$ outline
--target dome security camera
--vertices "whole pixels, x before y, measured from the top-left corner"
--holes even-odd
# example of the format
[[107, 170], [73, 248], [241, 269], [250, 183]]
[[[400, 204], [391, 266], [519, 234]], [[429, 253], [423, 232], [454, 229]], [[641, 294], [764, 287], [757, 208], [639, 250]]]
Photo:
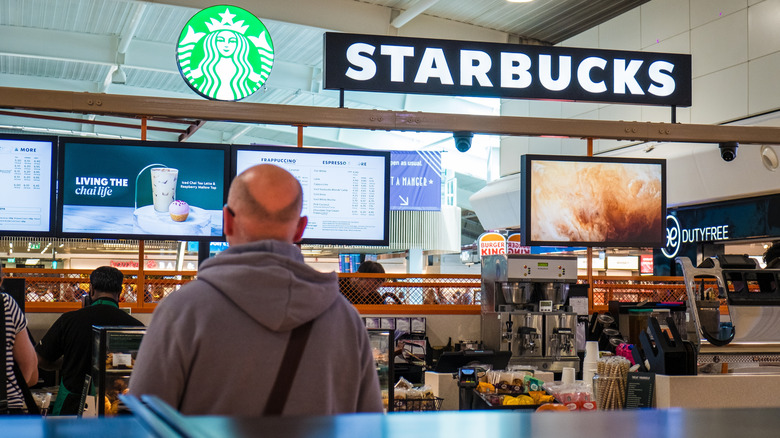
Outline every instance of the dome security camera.
[[466, 153], [470, 149], [473, 136], [473, 133], [468, 131], [458, 131], [453, 133], [453, 138], [455, 142], [455, 146], [458, 151]]
[[737, 154], [738, 144], [737, 142], [722, 142], [724, 143], [719, 143], [719, 147], [721, 152], [721, 156], [724, 161], [728, 162], [732, 161], [736, 158]]

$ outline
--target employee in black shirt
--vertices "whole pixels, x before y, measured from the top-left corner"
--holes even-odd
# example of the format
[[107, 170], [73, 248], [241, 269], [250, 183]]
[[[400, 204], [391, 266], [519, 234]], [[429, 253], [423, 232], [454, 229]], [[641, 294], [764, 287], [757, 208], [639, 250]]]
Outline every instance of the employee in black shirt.
[[61, 380], [57, 398], [51, 413], [55, 415], [73, 415], [78, 414], [80, 399], [86, 376], [90, 371], [92, 356], [92, 326], [144, 326], [141, 322], [119, 309], [118, 299], [122, 289], [123, 274], [116, 268], [104, 266], [96, 269], [90, 275], [90, 292], [91, 304], [79, 310], [68, 312], [58, 318], [36, 347], [40, 368], [47, 370], [61, 369]]

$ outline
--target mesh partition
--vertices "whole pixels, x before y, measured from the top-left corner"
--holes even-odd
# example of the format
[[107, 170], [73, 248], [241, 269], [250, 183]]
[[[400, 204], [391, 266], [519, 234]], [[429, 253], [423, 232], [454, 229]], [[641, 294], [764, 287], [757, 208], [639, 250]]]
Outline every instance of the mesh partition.
[[[354, 304], [451, 305], [481, 305], [482, 299], [480, 275], [410, 274], [339, 274], [339, 282], [342, 293]], [[593, 277], [591, 291], [591, 308], [595, 311], [604, 311], [610, 301], [633, 302], [649, 301], [658, 302], [672, 302], [687, 301], [683, 277], [610, 277]], [[12, 268], [3, 271], [7, 277], [25, 278], [26, 298], [27, 303], [77, 303], [89, 289], [89, 270], [56, 270]], [[138, 271], [122, 271], [125, 275], [120, 302], [131, 307], [143, 308], [148, 303], [150, 308], [183, 285], [196, 278], [197, 271], [146, 271], [143, 277], [138, 277]], [[703, 291], [709, 289], [718, 290], [715, 280], [702, 280], [696, 286]], [[57, 306], [45, 306], [46, 311], [54, 310]], [[580, 277], [579, 282], [586, 283], [586, 278]], [[35, 311], [36, 306], [32, 305], [31, 310]], [[370, 301], [367, 296], [374, 296]]]
[[473, 304], [477, 305], [481, 304], [481, 280], [479, 275], [435, 275], [385, 274], [340, 274], [339, 279], [342, 293], [352, 302], [356, 304], [366, 304], [366, 298], [375, 290], [381, 298], [381, 302], [387, 304], [439, 304], [443, 305], [458, 304], [466, 305]]
[[[25, 299], [27, 303], [74, 303], [79, 302], [84, 294], [88, 293], [90, 285], [89, 280], [90, 270], [45, 270], [23, 269], [7, 269], [3, 271], [10, 277], [25, 278]], [[136, 271], [124, 271], [123, 290], [120, 296], [120, 302], [127, 303], [151, 303], [158, 302], [173, 291], [195, 278], [195, 272], [154, 272], [154, 275], [147, 274], [140, 280]], [[138, 290], [144, 290], [143, 299], [138, 300]]]

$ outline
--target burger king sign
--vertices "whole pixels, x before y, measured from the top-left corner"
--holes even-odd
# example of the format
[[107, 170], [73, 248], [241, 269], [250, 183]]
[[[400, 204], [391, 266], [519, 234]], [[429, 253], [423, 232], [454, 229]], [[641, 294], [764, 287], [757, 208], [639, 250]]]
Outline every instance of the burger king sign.
[[479, 243], [480, 256], [482, 257], [492, 255], [506, 255], [506, 240], [504, 236], [498, 233], [491, 232], [481, 234], [478, 241]]

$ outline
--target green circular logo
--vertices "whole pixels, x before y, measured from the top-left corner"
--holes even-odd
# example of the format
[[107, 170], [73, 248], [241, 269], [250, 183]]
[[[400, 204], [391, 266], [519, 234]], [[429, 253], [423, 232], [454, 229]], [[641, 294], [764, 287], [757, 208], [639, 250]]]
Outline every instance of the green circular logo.
[[263, 23], [251, 13], [239, 7], [221, 5], [207, 8], [197, 13], [187, 22], [180, 35], [177, 48], [177, 64], [181, 74], [187, 83], [195, 92], [208, 99], [231, 101], [241, 100], [249, 96], [259, 89], [268, 78], [274, 61], [274, 48], [269, 32]]

